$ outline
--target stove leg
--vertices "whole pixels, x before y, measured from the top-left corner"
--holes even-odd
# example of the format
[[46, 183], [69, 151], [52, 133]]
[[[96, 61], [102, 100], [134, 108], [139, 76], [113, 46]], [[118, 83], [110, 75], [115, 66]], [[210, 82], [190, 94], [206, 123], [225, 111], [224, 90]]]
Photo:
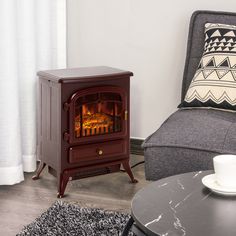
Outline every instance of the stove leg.
[[57, 198], [61, 198], [64, 197], [64, 193], [68, 182], [69, 180], [69, 176], [67, 174], [63, 173], [62, 175], [61, 173], [59, 178], [58, 176], [58, 189]]
[[39, 178], [39, 177], [43, 169], [45, 168], [46, 164], [44, 162], [40, 161], [40, 163], [36, 172], [36, 174], [31, 178], [34, 180], [40, 179]]
[[122, 162], [123, 167], [129, 176], [131, 180], [132, 183], [136, 183], [139, 181], [135, 179], [133, 175], [132, 171], [130, 167], [129, 160], [126, 160]]

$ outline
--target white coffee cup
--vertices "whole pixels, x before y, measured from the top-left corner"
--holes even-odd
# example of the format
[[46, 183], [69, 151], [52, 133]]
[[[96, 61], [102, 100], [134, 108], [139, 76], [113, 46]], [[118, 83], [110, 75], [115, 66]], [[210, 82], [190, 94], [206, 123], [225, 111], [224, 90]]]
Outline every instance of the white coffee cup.
[[216, 180], [220, 186], [221, 185], [223, 187], [236, 188], [236, 155], [224, 154], [226, 155], [219, 155], [213, 158], [214, 170], [215, 170]]

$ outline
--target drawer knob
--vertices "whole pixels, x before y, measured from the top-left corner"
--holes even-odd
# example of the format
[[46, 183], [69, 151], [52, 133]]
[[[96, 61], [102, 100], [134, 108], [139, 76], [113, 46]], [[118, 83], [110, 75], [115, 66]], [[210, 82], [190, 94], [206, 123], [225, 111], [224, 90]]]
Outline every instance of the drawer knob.
[[97, 152], [98, 154], [99, 155], [101, 156], [103, 153], [104, 152], [100, 149], [99, 148]]

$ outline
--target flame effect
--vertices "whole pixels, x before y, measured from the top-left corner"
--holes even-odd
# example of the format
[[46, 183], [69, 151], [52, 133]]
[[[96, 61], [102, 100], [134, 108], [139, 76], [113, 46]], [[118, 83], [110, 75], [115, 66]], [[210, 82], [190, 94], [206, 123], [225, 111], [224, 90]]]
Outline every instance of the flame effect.
[[[87, 136], [92, 135], [99, 133], [109, 133], [113, 128], [113, 122], [112, 117], [104, 113], [92, 113], [88, 111], [84, 116], [83, 114], [83, 120], [82, 124], [83, 136]], [[81, 122], [80, 123], [81, 119], [79, 115], [75, 117], [75, 126], [76, 136], [78, 137], [80, 136]]]

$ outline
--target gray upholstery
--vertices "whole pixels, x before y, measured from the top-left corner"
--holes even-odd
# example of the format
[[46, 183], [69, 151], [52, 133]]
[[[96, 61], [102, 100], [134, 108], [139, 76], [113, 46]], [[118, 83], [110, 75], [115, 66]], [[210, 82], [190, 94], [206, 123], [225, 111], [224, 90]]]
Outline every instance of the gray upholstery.
[[[221, 153], [229, 153], [236, 154], [236, 113], [210, 109], [183, 109], [179, 110], [170, 116], [162, 125], [159, 129], [145, 140], [143, 144], [145, 161], [145, 172], [147, 180], [155, 180], [172, 175], [192, 171], [212, 169], [212, 157]], [[190, 23], [187, 52], [182, 87], [182, 101], [193, 77], [202, 55], [204, 43], [204, 26], [207, 22], [211, 23], [236, 24], [236, 14], [232, 13], [205, 11], [195, 11], [192, 16]]]
[[226, 111], [222, 111], [210, 109], [193, 108], [195, 109], [186, 109], [180, 110], [171, 115], [162, 125], [155, 133], [145, 140], [144, 145], [145, 148], [154, 147], [173, 147], [193, 149], [207, 151], [211, 151], [219, 153], [236, 153], [236, 113]]
[[199, 109], [185, 109], [177, 111], [168, 118], [156, 132], [146, 139], [143, 145], [145, 149], [145, 168], [146, 178], [152, 180], [166, 177], [170, 175], [193, 171], [212, 169], [212, 157], [218, 154], [227, 153], [231, 153], [236, 154], [236, 114], [231, 112], [208, 109]]
[[212, 158], [218, 154], [218, 153], [211, 152], [191, 149], [174, 147], [169, 147], [158, 147], [146, 148], [145, 153], [145, 175], [147, 180], [156, 180], [167, 177], [173, 175], [183, 173], [194, 171], [213, 169]]

